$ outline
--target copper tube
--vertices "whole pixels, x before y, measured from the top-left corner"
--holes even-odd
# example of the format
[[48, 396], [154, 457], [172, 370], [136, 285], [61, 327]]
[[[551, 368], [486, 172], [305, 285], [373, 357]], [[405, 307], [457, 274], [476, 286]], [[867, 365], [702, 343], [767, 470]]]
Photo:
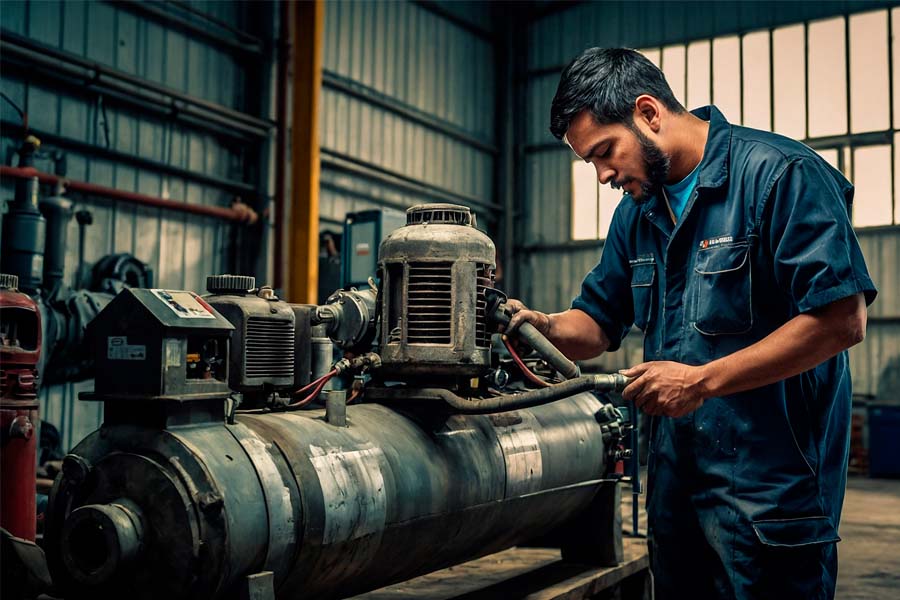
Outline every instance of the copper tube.
[[91, 183], [72, 180], [52, 174], [42, 172], [30, 167], [22, 168], [2, 165], [0, 169], [0, 176], [9, 177], [26, 178], [37, 177], [41, 183], [53, 184], [62, 183], [67, 190], [105, 197], [141, 205], [148, 206], [206, 216], [249, 224], [255, 223], [259, 216], [252, 208], [242, 203], [236, 203], [230, 208], [195, 204], [112, 188]]

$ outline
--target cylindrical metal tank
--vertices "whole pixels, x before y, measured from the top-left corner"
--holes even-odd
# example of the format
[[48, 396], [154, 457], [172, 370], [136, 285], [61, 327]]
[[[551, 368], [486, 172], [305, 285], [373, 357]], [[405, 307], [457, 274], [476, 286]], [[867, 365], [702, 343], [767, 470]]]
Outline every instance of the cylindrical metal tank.
[[236, 425], [199, 424], [195, 416], [169, 417], [169, 427], [140, 425], [130, 405], [107, 413], [108, 423], [73, 449], [52, 492], [45, 546], [55, 582], [68, 598], [224, 598], [237, 596], [246, 575], [272, 570], [278, 598], [343, 597], [500, 550], [542, 535], [583, 513], [606, 482], [607, 447], [598, 414], [603, 405], [594, 395], [585, 393], [531, 409], [488, 415], [459, 415], [432, 403], [396, 405], [367, 404], [347, 407], [347, 428], [326, 423], [323, 410], [239, 416]]
[[36, 534], [36, 472], [37, 428], [39, 420], [39, 404], [37, 396], [37, 368], [41, 351], [41, 320], [37, 305], [31, 297], [17, 291], [17, 277], [0, 273], [0, 432], [2, 439], [0, 454], [0, 525], [18, 537], [34, 541]]
[[9, 203], [9, 212], [3, 217], [2, 232], [3, 247], [0, 256], [0, 268], [4, 272], [18, 276], [20, 290], [30, 293], [35, 293], [41, 288], [44, 266], [44, 251], [46, 236], [46, 220], [39, 211], [38, 204], [39, 181], [37, 177], [32, 178], [17, 180], [14, 201]]
[[62, 285], [65, 269], [65, 254], [67, 246], [68, 232], [68, 225], [72, 215], [72, 201], [62, 196], [63, 192], [62, 186], [58, 185], [55, 195], [40, 200], [39, 208], [46, 221], [46, 236], [44, 250], [43, 277], [43, 286], [46, 291], [46, 296], [53, 298], [59, 290]]

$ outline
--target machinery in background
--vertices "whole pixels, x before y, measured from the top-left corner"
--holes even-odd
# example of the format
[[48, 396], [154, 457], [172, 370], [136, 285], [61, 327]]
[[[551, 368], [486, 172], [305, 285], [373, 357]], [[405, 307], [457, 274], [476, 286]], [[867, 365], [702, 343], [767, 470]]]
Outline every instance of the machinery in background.
[[[16, 180], [15, 196], [3, 218], [2, 245], [0, 270], [18, 277], [20, 289], [31, 296], [38, 308], [43, 326], [42, 353], [38, 368], [43, 383], [80, 380], [91, 376], [93, 356], [84, 352], [84, 335], [87, 325], [123, 287], [152, 287], [153, 272], [145, 264], [128, 254], [109, 255], [100, 259], [89, 274], [84, 263], [84, 243], [87, 225], [91, 222], [89, 211], [77, 211], [80, 232], [78, 276], [75, 288], [70, 288], [63, 283], [65, 256], [68, 240], [68, 224], [73, 215], [73, 203], [62, 195], [63, 190], [58, 186], [53, 195], [40, 199], [38, 178]], [[27, 136], [19, 153], [19, 167], [32, 167], [41, 142], [32, 136]]]
[[341, 243], [341, 284], [344, 289], [365, 287], [369, 277], [374, 273], [377, 267], [379, 245], [389, 234], [406, 223], [406, 215], [401, 211], [385, 208], [348, 213], [345, 218]]
[[[245, 276], [210, 277], [207, 295], [160, 289], [124, 289], [89, 326], [98, 372], [94, 393], [82, 398], [105, 402], [105, 423], [67, 455], [51, 494], [45, 545], [55, 585], [66, 598], [314, 598], [352, 595], [536, 539], [561, 547], [564, 558], [609, 565], [622, 559], [615, 464], [623, 455], [619, 443], [627, 426], [620, 413], [593, 393], [623, 388], [623, 375], [582, 375], [534, 331], [526, 335], [572, 378], [561, 382], [533, 377], [534, 385], [512, 380], [491, 352], [491, 333], [506, 317], [502, 295], [492, 291], [493, 242], [475, 229], [468, 208], [449, 205], [425, 205], [408, 210], [408, 223], [382, 242], [379, 260], [381, 287], [336, 292], [321, 306], [290, 305]], [[310, 408], [330, 379], [364, 372], [369, 380], [363, 389], [326, 391], [326, 409]], [[315, 345], [323, 337], [351, 353], [335, 363]]]
[[0, 480], [0, 526], [19, 538], [34, 541], [36, 536], [36, 499], [35, 495], [37, 432], [39, 418], [38, 387], [38, 364], [40, 359], [42, 342], [40, 312], [32, 297], [18, 291], [18, 279], [15, 275], [0, 274], [0, 424], [2, 476]]

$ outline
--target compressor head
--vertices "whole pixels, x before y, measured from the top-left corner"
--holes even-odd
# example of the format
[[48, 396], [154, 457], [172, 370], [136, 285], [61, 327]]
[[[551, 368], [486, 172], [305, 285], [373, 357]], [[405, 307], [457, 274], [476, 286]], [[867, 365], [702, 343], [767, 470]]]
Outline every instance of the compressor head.
[[477, 377], [490, 368], [490, 338], [486, 315], [485, 289], [493, 287], [496, 249], [490, 238], [475, 227], [475, 217], [467, 207], [450, 204], [424, 204], [407, 209], [407, 224], [391, 233], [380, 245], [378, 267], [383, 281], [380, 301], [381, 323], [379, 345], [383, 363], [382, 372], [395, 377], [439, 376], [446, 377]]

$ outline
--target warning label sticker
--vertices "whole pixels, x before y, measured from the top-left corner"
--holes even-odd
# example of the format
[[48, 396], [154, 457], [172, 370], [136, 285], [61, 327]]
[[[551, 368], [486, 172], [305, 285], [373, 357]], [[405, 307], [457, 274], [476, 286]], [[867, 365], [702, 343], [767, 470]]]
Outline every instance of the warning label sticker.
[[156, 296], [172, 310], [178, 317], [188, 319], [215, 319], [215, 316], [202, 304], [198, 300], [197, 296], [191, 292], [159, 289], [152, 289], [152, 293]]
[[107, 347], [107, 358], [113, 360], [146, 360], [146, 345], [129, 345], [126, 336], [109, 336]]

